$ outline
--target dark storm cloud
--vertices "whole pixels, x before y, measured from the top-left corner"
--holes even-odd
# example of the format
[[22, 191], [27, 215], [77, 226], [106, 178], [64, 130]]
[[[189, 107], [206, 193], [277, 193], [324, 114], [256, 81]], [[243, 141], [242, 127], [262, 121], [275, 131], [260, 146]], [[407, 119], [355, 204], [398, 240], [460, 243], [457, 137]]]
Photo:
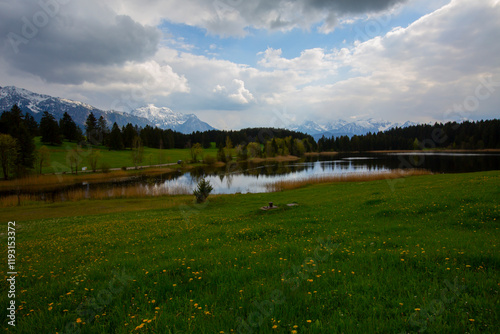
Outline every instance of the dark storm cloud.
[[[212, 33], [225, 35], [242, 34], [245, 28], [250, 27], [275, 30], [285, 30], [297, 27], [308, 30], [313, 24], [324, 22], [324, 31], [332, 32], [340, 17], [348, 15], [359, 15], [380, 12], [391, 8], [398, 4], [406, 2], [408, 0], [267, 0], [253, 1], [231, 0], [217, 0], [213, 2], [219, 5], [215, 6], [217, 17], [204, 22], [194, 23], [205, 27]], [[202, 9], [204, 5], [202, 0], [198, 0]]]
[[50, 82], [78, 84], [86, 81], [93, 80], [92, 76], [99, 76], [99, 67], [118, 66], [128, 61], [144, 61], [156, 52], [161, 35], [156, 28], [141, 25], [128, 16], [117, 14], [98, 2], [88, 1], [84, 3], [66, 0], [44, 0], [37, 2], [22, 0], [10, 3], [0, 3], [0, 30], [3, 40], [0, 48], [2, 56], [11, 69], [30, 73]]
[[406, 0], [338, 0], [303, 0], [304, 7], [310, 7], [318, 9], [324, 9], [337, 11], [341, 14], [357, 14], [371, 12], [375, 12], [383, 10], [390, 8], [396, 4], [406, 2]]

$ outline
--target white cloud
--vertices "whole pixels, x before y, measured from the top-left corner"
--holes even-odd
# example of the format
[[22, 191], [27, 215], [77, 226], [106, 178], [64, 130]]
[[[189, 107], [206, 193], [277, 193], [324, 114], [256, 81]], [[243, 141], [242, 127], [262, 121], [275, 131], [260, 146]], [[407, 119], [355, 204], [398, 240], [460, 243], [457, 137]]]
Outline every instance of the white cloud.
[[229, 95], [229, 99], [230, 98], [234, 101], [241, 104], [247, 104], [255, 100], [253, 96], [248, 89], [245, 88], [245, 85], [243, 81], [238, 79], [234, 79], [233, 82], [236, 87], [236, 92], [232, 94]]
[[[48, 62], [47, 77], [40, 71], [29, 71], [29, 67], [12, 66], [12, 59], [0, 56], [0, 72], [1, 84], [14, 84], [32, 90], [59, 96], [79, 99], [105, 109], [119, 102], [138, 105], [153, 103], [186, 112], [194, 112], [214, 126], [221, 128], [232, 128], [266, 125], [274, 110], [286, 110], [286, 117], [279, 113], [277, 124], [281, 125], [292, 119], [297, 123], [306, 119], [327, 120], [363, 115], [397, 121], [423, 121], [442, 120], [448, 109], [462, 102], [474, 92], [484, 75], [491, 73], [494, 81], [500, 81], [500, 7], [496, 1], [479, 1], [455, 0], [406, 27], [395, 28], [385, 35], [372, 38], [352, 46], [340, 49], [312, 48], [303, 50], [298, 57], [285, 58], [281, 49], [268, 48], [258, 55], [260, 59], [255, 67], [239, 64], [226, 60], [193, 54], [190, 47], [180, 48], [186, 42], [177, 39], [178, 45], [165, 43], [146, 53], [137, 52], [129, 60], [124, 49], [123, 56], [96, 64], [87, 59], [73, 65], [57, 69], [57, 57]], [[471, 119], [496, 117], [500, 103], [500, 87], [494, 86], [494, 90], [488, 99], [481, 100], [480, 106], [468, 115]], [[270, 18], [279, 14], [274, 3], [257, 2], [250, 4], [245, 3], [241, 6], [254, 6], [256, 13], [267, 8], [273, 13], [253, 21], [256, 26], [269, 24]], [[131, 6], [131, 2], [123, 2], [123, 13], [117, 6], [112, 6], [117, 13], [125, 14], [133, 8], [138, 12], [132, 17], [143, 24], [152, 22], [148, 17], [149, 7], [139, 12], [139, 5]], [[153, 30], [132, 22], [128, 27], [141, 36], [154, 36]], [[152, 1], [153, 7], [170, 8], [177, 14], [181, 10], [172, 3]], [[49, 78], [59, 76], [79, 78], [70, 85]], [[292, 9], [284, 6], [280, 18], [282, 22], [298, 19], [284, 14]], [[213, 14], [199, 15], [187, 20], [208, 20]], [[183, 3], [182, 8], [190, 7], [194, 13], [200, 10]], [[158, 9], [158, 18], [165, 17]], [[316, 15], [312, 8], [307, 13]], [[418, 1], [414, 0], [409, 3], [414, 6]], [[288, 6], [298, 6], [299, 2]]]
[[235, 0], [220, 0], [208, 1], [202, 0], [180, 1], [171, 1], [151, 0], [146, 3], [133, 0], [111, 0], [106, 3], [119, 13], [130, 16], [142, 24], [157, 25], [164, 19], [177, 23], [182, 23], [207, 29], [209, 33], [224, 36], [243, 36], [248, 34], [247, 28], [288, 31], [294, 28], [309, 29], [315, 24], [321, 23], [321, 32], [328, 33], [333, 31], [340, 18], [350, 15], [384, 12], [407, 0], [362, 0], [354, 1], [332, 0], [319, 0], [315, 1], [303, 0], [290, 1], [286, 0], [257, 0], [253, 1]]

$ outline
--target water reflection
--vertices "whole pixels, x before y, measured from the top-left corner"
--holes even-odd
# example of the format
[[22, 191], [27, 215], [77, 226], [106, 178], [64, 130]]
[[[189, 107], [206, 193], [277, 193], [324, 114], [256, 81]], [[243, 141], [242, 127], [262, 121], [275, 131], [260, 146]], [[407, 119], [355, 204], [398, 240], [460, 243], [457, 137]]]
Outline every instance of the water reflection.
[[37, 194], [40, 198], [55, 198], [64, 197], [67, 192], [77, 189], [82, 191], [84, 197], [89, 198], [89, 194], [96, 191], [115, 193], [120, 190], [124, 192], [132, 186], [140, 186], [138, 191], [154, 194], [176, 193], [176, 189], [183, 190], [177, 193], [191, 193], [200, 179], [204, 177], [208, 179], [214, 188], [214, 194], [247, 193], [266, 192], [265, 184], [281, 180], [291, 180], [316, 176], [338, 175], [348, 173], [376, 173], [401, 168], [423, 168], [435, 173], [472, 172], [500, 169], [500, 154], [454, 153], [428, 152], [430, 153], [344, 154], [323, 157], [319, 156], [307, 157], [299, 161], [289, 162], [238, 163], [232, 162], [223, 167], [197, 167], [186, 173], [177, 172], [154, 176], [144, 176], [126, 180], [116, 180], [98, 184], [86, 183], [76, 186], [63, 187], [50, 192], [45, 191]]

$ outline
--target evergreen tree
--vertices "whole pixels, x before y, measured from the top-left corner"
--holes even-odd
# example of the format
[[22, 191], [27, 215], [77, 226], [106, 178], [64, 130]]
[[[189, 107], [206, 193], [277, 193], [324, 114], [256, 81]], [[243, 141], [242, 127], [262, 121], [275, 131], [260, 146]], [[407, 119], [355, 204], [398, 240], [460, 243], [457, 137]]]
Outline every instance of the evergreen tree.
[[81, 131], [71, 117], [67, 112], [65, 112], [59, 122], [59, 126], [62, 134], [65, 139], [69, 141], [79, 141], [81, 138]]
[[17, 141], [11, 136], [7, 134], [0, 134], [0, 166], [3, 172], [4, 178], [6, 181], [9, 177], [10, 172], [13, 168], [18, 155], [17, 146]]
[[110, 149], [115, 150], [121, 150], [123, 149], [123, 145], [122, 134], [120, 129], [116, 122], [115, 122], [109, 135], [109, 137], [108, 144]]
[[100, 143], [105, 144], [109, 133], [109, 129], [108, 128], [106, 119], [101, 115], [99, 119], [98, 120], [97, 126], [99, 139]]
[[4, 111], [0, 117], [0, 131], [11, 136], [12, 138], [16, 139], [18, 154], [15, 161], [16, 173], [19, 176], [24, 175], [27, 169], [33, 168], [34, 160], [35, 159], [34, 154], [35, 149], [34, 136], [29, 130], [21, 110], [17, 105], [14, 105], [10, 111]]
[[48, 143], [53, 145], [58, 143], [58, 145], [62, 143], [61, 138], [60, 129], [58, 124], [53, 115], [45, 111], [41, 119], [40, 124], [40, 133], [42, 137], [41, 140], [44, 143]]
[[134, 127], [131, 123], [129, 123], [124, 127], [122, 128], [122, 132], [123, 146], [126, 148], [132, 148], [134, 138], [138, 135], [135, 128]]
[[38, 124], [32, 115], [27, 112], [26, 112], [24, 117], [26, 126], [27, 126], [28, 130], [32, 136], [37, 137], [35, 136], [39, 136], [39, 128]]
[[94, 145], [100, 144], [99, 143], [97, 127], [97, 120], [92, 112], [91, 112], [87, 118], [85, 125], [87, 141]]

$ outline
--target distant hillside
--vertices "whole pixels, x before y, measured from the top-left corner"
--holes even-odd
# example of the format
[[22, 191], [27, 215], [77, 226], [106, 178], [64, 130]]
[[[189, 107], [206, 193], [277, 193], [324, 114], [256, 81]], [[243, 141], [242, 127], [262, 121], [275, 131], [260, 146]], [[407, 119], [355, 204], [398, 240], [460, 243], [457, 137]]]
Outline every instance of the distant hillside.
[[130, 113], [115, 111], [105, 111], [81, 102], [36, 93], [20, 88], [14, 86], [0, 87], [0, 112], [6, 110], [10, 110], [16, 103], [20, 109], [33, 115], [36, 121], [40, 121], [43, 111], [47, 111], [52, 114], [59, 120], [66, 111], [72, 117], [76, 124], [83, 128], [88, 115], [92, 112], [98, 119], [102, 115], [106, 120], [110, 128], [115, 121], [120, 127], [129, 123], [143, 127], [147, 125], [164, 129], [170, 129], [187, 134], [196, 131], [204, 131], [214, 129], [210, 125], [200, 120], [193, 114], [186, 115], [181, 113], [175, 112], [167, 108], [158, 108], [152, 105], [135, 110]]
[[351, 122], [343, 120], [332, 121], [325, 124], [319, 124], [313, 121], [307, 121], [299, 125], [291, 125], [286, 128], [312, 135], [316, 141], [323, 137], [327, 138], [345, 136], [351, 137], [355, 135], [364, 135], [370, 133], [376, 133], [398, 127], [406, 127], [417, 124], [412, 122], [397, 123], [370, 118], [368, 119], [351, 121]]

